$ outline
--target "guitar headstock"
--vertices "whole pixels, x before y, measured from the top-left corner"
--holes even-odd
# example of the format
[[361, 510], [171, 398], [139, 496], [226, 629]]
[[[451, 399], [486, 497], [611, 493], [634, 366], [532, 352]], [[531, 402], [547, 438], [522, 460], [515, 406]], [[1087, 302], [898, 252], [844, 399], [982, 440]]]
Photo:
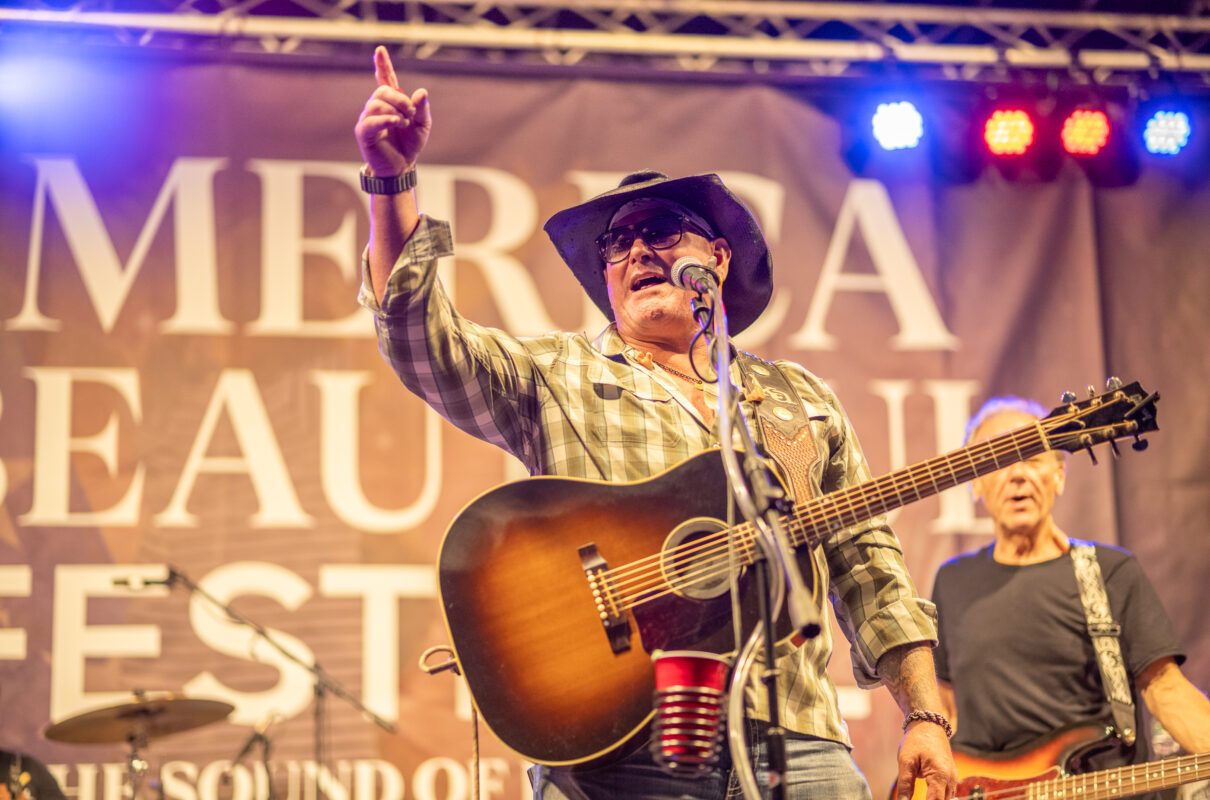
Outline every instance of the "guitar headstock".
[[1114, 440], [1127, 436], [1134, 437], [1132, 448], [1138, 451], [1146, 449], [1148, 442], [1141, 438], [1142, 434], [1158, 430], [1155, 405], [1159, 398], [1159, 393], [1147, 393], [1137, 381], [1125, 386], [1119, 378], [1109, 378], [1105, 392], [1099, 395], [1089, 386], [1089, 399], [1077, 402], [1074, 394], [1065, 391], [1062, 404], [1040, 421], [1051, 449], [1060, 449], [1072, 452], [1087, 450], [1095, 463], [1092, 447], [1108, 441], [1115, 455], [1118, 451]]

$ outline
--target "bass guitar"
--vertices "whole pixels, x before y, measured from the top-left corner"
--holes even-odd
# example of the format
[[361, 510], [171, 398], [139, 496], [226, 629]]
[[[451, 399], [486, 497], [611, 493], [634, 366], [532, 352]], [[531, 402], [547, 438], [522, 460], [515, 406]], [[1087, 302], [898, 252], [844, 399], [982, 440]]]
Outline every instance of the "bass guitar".
[[[728, 569], [730, 547], [744, 567], [757, 560], [756, 530], [748, 523], [727, 528], [728, 488], [720, 452], [703, 452], [650, 479], [624, 484], [541, 475], [491, 489], [466, 506], [449, 525], [437, 559], [440, 599], [455, 658], [485, 723], [502, 742], [531, 761], [554, 765], [607, 763], [619, 748], [642, 734], [653, 716], [652, 650], [690, 649], [718, 653], [734, 652]], [[1033, 424], [896, 471], [878, 479], [797, 504], [782, 520], [794, 547], [809, 560], [811, 547], [835, 532], [1048, 450], [1078, 451], [1125, 436], [1135, 437], [1156, 430], [1155, 396], [1133, 383], [1078, 403], [1067, 403]], [[741, 575], [742, 622], [749, 631], [758, 617], [755, 593]]]
[[[959, 777], [955, 800], [1078, 800], [1082, 798], [1109, 800], [1170, 788], [1210, 778], [1210, 753], [1181, 756], [1156, 761], [1076, 774], [1082, 760], [1100, 749], [1116, 748], [1110, 725], [1085, 723], [1064, 728], [1023, 747], [1003, 753], [989, 754], [954, 746], [953, 753]], [[924, 800], [926, 788], [924, 781], [917, 779], [911, 800]], [[889, 794], [889, 800], [896, 800], [894, 785]]]

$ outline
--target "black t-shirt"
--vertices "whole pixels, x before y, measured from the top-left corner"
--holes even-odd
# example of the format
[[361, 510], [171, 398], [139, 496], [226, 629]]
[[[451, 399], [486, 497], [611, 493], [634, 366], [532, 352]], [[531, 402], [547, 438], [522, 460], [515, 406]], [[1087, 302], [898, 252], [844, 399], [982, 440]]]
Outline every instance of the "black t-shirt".
[[[15, 753], [5, 750], [0, 750], [0, 783], [9, 787], [14, 800], [29, 798], [33, 800], [65, 800], [65, 796], [57, 782], [42, 763], [29, 755]], [[13, 781], [20, 789], [14, 793]]]
[[[1067, 724], [1110, 716], [1069, 553], [1034, 565], [1008, 565], [994, 562], [990, 546], [945, 562], [936, 575], [933, 598], [939, 613], [939, 645], [934, 652], [938, 677], [953, 684], [959, 725], [953, 742], [984, 751], [999, 752], [1023, 746]], [[1123, 549], [1097, 544], [1096, 551], [1114, 619], [1123, 629], [1120, 638], [1126, 669], [1132, 680], [1157, 659], [1171, 655], [1181, 662], [1184, 658], [1170, 620], [1135, 557]], [[1146, 746], [1127, 756], [1130, 762], [1146, 760]]]

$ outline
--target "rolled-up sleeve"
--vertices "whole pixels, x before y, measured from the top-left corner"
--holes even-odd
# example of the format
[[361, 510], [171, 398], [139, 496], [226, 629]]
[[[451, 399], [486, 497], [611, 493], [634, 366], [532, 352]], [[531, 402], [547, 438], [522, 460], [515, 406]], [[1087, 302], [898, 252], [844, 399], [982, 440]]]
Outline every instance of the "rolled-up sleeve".
[[[877, 671], [878, 660], [891, 649], [908, 644], [925, 642], [935, 645], [937, 640], [937, 614], [932, 602], [919, 596], [907, 569], [900, 543], [884, 517], [880, 515], [858, 524], [850, 526], [825, 539], [822, 546], [828, 569], [834, 610], [839, 624], [849, 642], [854, 675], [859, 687], [871, 688], [881, 684]], [[869, 482], [871, 477], [866, 460], [848, 418], [836, 397], [826, 385], [816, 379], [814, 389], [829, 410], [828, 455], [821, 488], [825, 493], [845, 490]]]
[[373, 315], [380, 351], [406, 387], [459, 429], [511, 452], [528, 465], [536, 464], [535, 437], [539, 388], [528, 350], [518, 339], [502, 331], [473, 323], [458, 314], [437, 277], [439, 260], [454, 253], [449, 223], [423, 215], [388, 277], [381, 305], [376, 299], [367, 262], [363, 257], [363, 280], [358, 299]]

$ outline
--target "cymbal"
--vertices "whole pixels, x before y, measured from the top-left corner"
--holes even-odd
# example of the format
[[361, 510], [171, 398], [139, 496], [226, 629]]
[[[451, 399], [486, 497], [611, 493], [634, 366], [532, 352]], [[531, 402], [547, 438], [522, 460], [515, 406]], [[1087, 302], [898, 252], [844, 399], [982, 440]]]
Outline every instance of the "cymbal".
[[140, 735], [147, 740], [200, 727], [220, 720], [228, 716], [235, 706], [222, 701], [167, 695], [98, 709], [82, 713], [48, 726], [44, 732], [46, 738], [54, 741], [78, 744], [92, 744], [125, 742]]

